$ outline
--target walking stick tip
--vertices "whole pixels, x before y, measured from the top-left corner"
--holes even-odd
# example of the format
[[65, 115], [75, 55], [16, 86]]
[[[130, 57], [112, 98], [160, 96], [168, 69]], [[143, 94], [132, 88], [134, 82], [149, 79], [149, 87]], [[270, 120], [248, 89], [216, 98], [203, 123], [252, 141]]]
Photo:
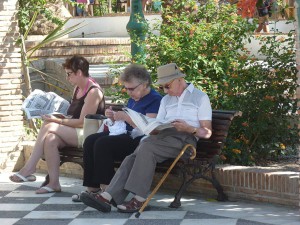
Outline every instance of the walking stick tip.
[[135, 215], [136, 218], [139, 218], [140, 214], [140, 212], [137, 212]]

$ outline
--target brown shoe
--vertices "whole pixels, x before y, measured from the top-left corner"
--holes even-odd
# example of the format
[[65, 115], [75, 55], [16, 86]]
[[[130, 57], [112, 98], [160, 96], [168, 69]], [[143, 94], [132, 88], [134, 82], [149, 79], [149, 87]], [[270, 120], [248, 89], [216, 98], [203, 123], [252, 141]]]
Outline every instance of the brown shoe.
[[103, 212], [110, 212], [111, 210], [111, 206], [109, 201], [101, 196], [101, 194], [95, 193], [90, 193], [84, 192], [80, 194], [80, 198], [82, 202], [86, 205], [96, 209]]
[[144, 202], [141, 202], [136, 199], [137, 198], [132, 198], [129, 202], [123, 203], [125, 204], [119, 205], [117, 207], [119, 212], [128, 213], [133, 213], [139, 211], [142, 206]]

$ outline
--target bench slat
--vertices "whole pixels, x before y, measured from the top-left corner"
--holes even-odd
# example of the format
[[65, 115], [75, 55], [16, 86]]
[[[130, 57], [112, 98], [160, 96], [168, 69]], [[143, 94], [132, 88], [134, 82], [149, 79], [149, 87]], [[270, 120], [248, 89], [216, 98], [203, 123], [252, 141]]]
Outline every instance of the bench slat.
[[231, 123], [231, 120], [225, 120], [213, 118], [215, 119], [212, 121], [212, 123], [217, 125], [218, 124], [223, 125], [227, 125], [228, 127]]

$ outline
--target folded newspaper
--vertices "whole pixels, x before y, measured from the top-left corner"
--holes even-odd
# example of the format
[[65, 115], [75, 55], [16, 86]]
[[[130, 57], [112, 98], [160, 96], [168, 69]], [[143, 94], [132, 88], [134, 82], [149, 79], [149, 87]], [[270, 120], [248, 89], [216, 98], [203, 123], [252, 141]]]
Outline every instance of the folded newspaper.
[[124, 110], [123, 111], [128, 114], [137, 127], [145, 134], [148, 135], [154, 130], [162, 130], [164, 129], [173, 127], [172, 123], [171, 122], [173, 121], [161, 121], [155, 118], [151, 118], [144, 115], [126, 107], [122, 109]]
[[41, 90], [37, 89], [35, 89], [24, 101], [22, 105], [22, 109], [23, 109], [26, 115], [27, 119], [37, 118], [41, 118], [41, 115], [51, 114], [61, 118], [65, 117], [70, 104], [69, 102], [55, 93], [53, 92], [45, 92]]

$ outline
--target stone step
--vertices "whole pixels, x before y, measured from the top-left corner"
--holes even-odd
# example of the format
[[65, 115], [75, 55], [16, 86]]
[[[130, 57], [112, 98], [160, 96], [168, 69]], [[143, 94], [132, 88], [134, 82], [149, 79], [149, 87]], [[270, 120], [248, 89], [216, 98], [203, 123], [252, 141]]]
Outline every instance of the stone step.
[[120, 54], [124, 55], [130, 52], [130, 46], [75, 46], [69, 47], [49, 48], [43, 48], [34, 52], [35, 53], [31, 56], [38, 57], [45, 57], [49, 58], [58, 57], [60, 58], [64, 56], [75, 55], [93, 56], [94, 55], [113, 55], [115, 54], [120, 55]]
[[[119, 64], [113, 63], [115, 64], [109, 63], [111, 64], [93, 64], [89, 58], [86, 59], [90, 62], [90, 64], [89, 73], [91, 77], [95, 79], [101, 86], [101, 87], [105, 88], [109, 87], [112, 83], [114, 78], [113, 77], [109, 75], [111, 69], [115, 68], [124, 67], [123, 63]], [[42, 64], [39, 69], [44, 71], [49, 75], [55, 79], [62, 80], [64, 80], [66, 75], [62, 65], [65, 59], [61, 58], [59, 59], [53, 59], [39, 60]], [[69, 90], [71, 90], [74, 88], [70, 85], [68, 85], [68, 82], [64, 82], [67, 84]]]
[[[52, 42], [48, 44], [44, 45], [44, 47], [55, 47], [74, 46], [81, 46], [108, 45], [130, 45], [130, 38], [124, 37], [120, 37], [116, 38], [108, 37], [106, 38], [103, 37], [99, 38], [70, 38], [60, 39]], [[41, 42], [38, 40], [30, 40], [25, 42], [26, 47], [27, 49], [32, 47], [35, 46]]]
[[[64, 58], [69, 57], [75, 55], [80, 55], [86, 57], [91, 64], [96, 64], [112, 62], [117, 63], [127, 62], [130, 61], [130, 38], [119, 38], [80, 38], [62, 39], [45, 45], [41, 48], [33, 53], [31, 57], [46, 58]], [[40, 41], [26, 41], [26, 49], [28, 50], [33, 47], [37, 45]]]

